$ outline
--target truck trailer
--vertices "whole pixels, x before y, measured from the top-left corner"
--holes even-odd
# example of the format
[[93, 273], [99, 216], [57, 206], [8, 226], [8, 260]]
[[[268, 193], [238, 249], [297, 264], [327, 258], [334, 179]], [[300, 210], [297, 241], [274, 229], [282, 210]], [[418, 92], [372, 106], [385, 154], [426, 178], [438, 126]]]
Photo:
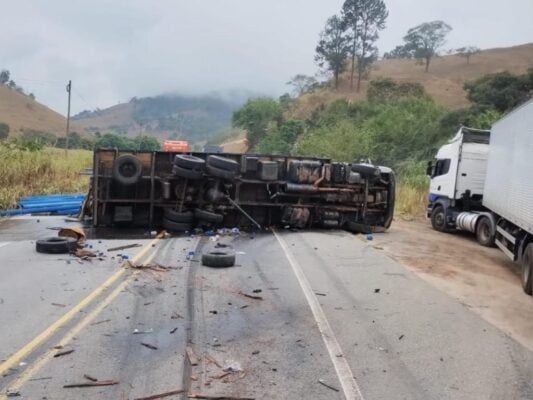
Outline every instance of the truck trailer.
[[428, 164], [428, 174], [431, 178], [427, 215], [434, 229], [442, 232], [467, 231], [474, 233], [482, 246], [496, 246], [512, 260], [520, 264], [522, 287], [527, 294], [533, 294], [533, 180], [531, 176], [531, 157], [533, 157], [533, 98], [503, 117], [493, 125], [491, 131], [462, 127], [453, 139], [439, 149], [434, 161]]

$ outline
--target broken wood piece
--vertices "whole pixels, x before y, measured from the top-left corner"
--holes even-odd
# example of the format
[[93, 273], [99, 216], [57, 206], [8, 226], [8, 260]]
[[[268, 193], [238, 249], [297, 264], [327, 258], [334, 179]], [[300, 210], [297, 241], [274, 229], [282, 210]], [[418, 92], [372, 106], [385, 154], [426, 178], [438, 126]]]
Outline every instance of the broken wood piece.
[[84, 374], [83, 376], [84, 378], [89, 380], [93, 382], [97, 382], [98, 380], [98, 379], [91, 376], [87, 374]]
[[206, 362], [214, 364], [219, 368], [223, 368], [223, 366], [212, 356], [206, 353], [204, 356], [204, 358], [208, 361]]
[[187, 346], [186, 349], [187, 355], [191, 366], [196, 366], [199, 364], [199, 360], [197, 356], [195, 354], [191, 346]]
[[59, 307], [66, 307], [66, 306], [65, 304], [55, 303], [51, 303], [51, 305]]
[[229, 373], [231, 372], [224, 372], [218, 375], [210, 376], [209, 376], [210, 378], [215, 379], [221, 379], [231, 374]]
[[327, 383], [322, 379], [319, 379], [318, 382], [324, 386], [328, 388], [337, 392], [339, 392], [339, 389]]
[[142, 345], [150, 349], [154, 350], [158, 350], [158, 347], [155, 346], [151, 344], [145, 342], [141, 342], [141, 346]]
[[70, 354], [74, 352], [74, 349], [68, 349], [70, 350], [61, 351], [56, 353], [53, 357], [55, 358]]
[[109, 248], [107, 251], [109, 252], [116, 251], [133, 248], [137, 247], [141, 247], [143, 245], [136, 243], [127, 245], [119, 246], [113, 248]]
[[261, 296], [253, 295], [245, 293], [241, 291], [238, 293], [248, 298], [254, 299], [257, 300], [263, 300], [263, 297]]
[[163, 393], [153, 395], [145, 397], [136, 398], [133, 400], [154, 400], [158, 399], [175, 395], [181, 394], [186, 392], [186, 390], [181, 389], [179, 390], [175, 390]]
[[109, 322], [112, 320], [110, 319], [105, 319], [107, 320], [103, 320], [91, 323], [90, 325], [92, 326], [104, 323]]
[[118, 381], [110, 380], [100, 380], [102, 381], [77, 383], [64, 385], [63, 388], [82, 388], [86, 387], [103, 386], [109, 386], [119, 384], [119, 382]]

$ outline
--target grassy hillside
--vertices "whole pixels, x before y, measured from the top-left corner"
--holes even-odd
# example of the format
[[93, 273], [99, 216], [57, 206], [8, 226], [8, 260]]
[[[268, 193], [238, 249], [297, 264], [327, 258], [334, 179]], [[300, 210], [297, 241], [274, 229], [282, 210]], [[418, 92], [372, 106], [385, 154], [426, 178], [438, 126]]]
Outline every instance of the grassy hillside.
[[89, 131], [111, 132], [127, 134], [129, 136], [135, 136], [139, 134], [146, 134], [154, 136], [160, 139], [179, 139], [183, 138], [195, 142], [201, 142], [226, 129], [230, 126], [232, 112], [240, 105], [229, 101], [209, 96], [195, 97], [171, 95], [133, 99], [128, 103], [118, 105], [102, 110], [80, 113], [74, 119], [77, 125], [81, 126]]
[[29, 97], [10, 89], [6, 86], [0, 85], [0, 122], [7, 123], [10, 127], [11, 133], [16, 134], [26, 130], [33, 130], [51, 133], [58, 135], [64, 135], [66, 128], [66, 118], [60, 114], [33, 100]]
[[[422, 84], [429, 95], [439, 104], [454, 109], [465, 107], [469, 105], [462, 85], [467, 81], [482, 77], [487, 74], [507, 71], [517, 74], [525, 73], [528, 68], [533, 67], [533, 43], [513, 47], [484, 50], [479, 54], [472, 57], [468, 66], [466, 60], [456, 55], [443, 56], [433, 60], [429, 72], [425, 74], [423, 65], [416, 65], [414, 60], [381, 60], [375, 63], [368, 79], [383, 77], [391, 78], [400, 82], [417, 82]], [[305, 118], [321, 104], [328, 103], [341, 98], [346, 98], [350, 100], [361, 100], [366, 98], [366, 89], [368, 85], [368, 80], [364, 81], [361, 92], [357, 94], [349, 89], [349, 77], [346, 73], [342, 78], [338, 90], [322, 89], [301, 96], [292, 109], [292, 116], [296, 118]]]

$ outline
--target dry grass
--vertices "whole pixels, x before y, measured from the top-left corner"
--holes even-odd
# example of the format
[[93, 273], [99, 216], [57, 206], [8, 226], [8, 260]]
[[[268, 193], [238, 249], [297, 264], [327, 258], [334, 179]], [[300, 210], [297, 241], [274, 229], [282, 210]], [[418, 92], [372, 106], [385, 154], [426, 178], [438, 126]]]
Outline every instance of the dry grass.
[[424, 219], [428, 201], [428, 188], [426, 187], [415, 186], [407, 184], [400, 184], [397, 187], [396, 196], [395, 212], [397, 216], [407, 220], [420, 219]]
[[[429, 72], [425, 74], [423, 66], [415, 64], [414, 60], [381, 60], [375, 63], [370, 74], [370, 79], [385, 77], [404, 82], [417, 82], [422, 84], [429, 95], [439, 104], [454, 109], [466, 107], [469, 105], [462, 85], [467, 81], [479, 78], [488, 74], [506, 71], [517, 74], [525, 73], [529, 67], [533, 67], [533, 43], [513, 47], [484, 50], [479, 54], [472, 57], [469, 66], [464, 59], [456, 55], [443, 56], [433, 60]], [[341, 79], [338, 90], [326, 89], [318, 90], [313, 93], [303, 94], [292, 108], [291, 115], [295, 118], [307, 118], [319, 105], [343, 98], [355, 101], [366, 99], [366, 92], [368, 81], [363, 81], [361, 93], [357, 93], [349, 88], [349, 77], [346, 73]]]
[[0, 146], [0, 209], [13, 207], [21, 196], [41, 194], [64, 193], [85, 192], [88, 187], [89, 179], [85, 176], [80, 176], [79, 171], [92, 166], [92, 152], [85, 150], [69, 150], [66, 156], [64, 150], [52, 148], [32, 152], [15, 149], [10, 149]]

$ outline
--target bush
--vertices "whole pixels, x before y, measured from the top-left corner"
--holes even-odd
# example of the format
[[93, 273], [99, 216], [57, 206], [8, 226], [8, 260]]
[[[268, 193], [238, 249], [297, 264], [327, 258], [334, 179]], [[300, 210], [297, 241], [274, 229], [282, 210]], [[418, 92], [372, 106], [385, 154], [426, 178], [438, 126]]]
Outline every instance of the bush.
[[10, 128], [8, 124], [0, 122], [0, 140], [5, 139], [9, 136]]
[[378, 78], [380, 79], [373, 80], [369, 83], [369, 87], [367, 93], [367, 99], [371, 102], [382, 102], [386, 101], [412, 97], [419, 98], [426, 96], [425, 88], [419, 83], [410, 83], [412, 82], [399, 83], [389, 78]]

